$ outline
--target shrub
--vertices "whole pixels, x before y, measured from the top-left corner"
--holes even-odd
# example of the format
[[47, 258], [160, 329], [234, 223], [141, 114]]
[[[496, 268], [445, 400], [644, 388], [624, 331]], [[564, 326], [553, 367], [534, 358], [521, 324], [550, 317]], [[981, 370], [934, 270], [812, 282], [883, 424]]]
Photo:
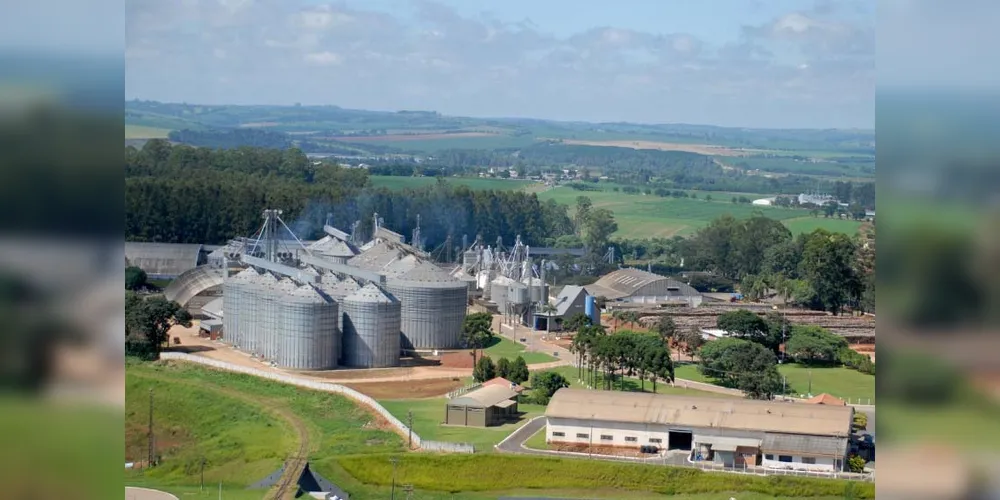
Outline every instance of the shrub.
[[859, 473], [863, 472], [866, 464], [867, 463], [865, 459], [858, 455], [852, 455], [848, 460], [848, 466], [851, 472]]
[[857, 412], [854, 416], [853, 421], [853, 426], [859, 430], [863, 430], [867, 429], [868, 421], [868, 417], [866, 413], [861, 412]]
[[840, 351], [838, 356], [839, 360], [844, 366], [869, 375], [875, 375], [875, 364], [868, 355], [859, 353], [845, 346]]

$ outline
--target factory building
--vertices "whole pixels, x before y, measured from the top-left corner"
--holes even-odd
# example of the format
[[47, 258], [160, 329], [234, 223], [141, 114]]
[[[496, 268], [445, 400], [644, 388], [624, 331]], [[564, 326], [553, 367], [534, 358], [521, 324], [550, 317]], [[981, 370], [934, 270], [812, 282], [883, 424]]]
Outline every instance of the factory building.
[[588, 292], [597, 297], [603, 297], [610, 302], [625, 302], [645, 304], [684, 304], [695, 307], [701, 304], [702, 300], [701, 294], [691, 286], [676, 280], [634, 268], [626, 268], [613, 271], [600, 278], [597, 282], [586, 286]]
[[592, 320], [596, 317], [595, 325], [600, 323], [599, 314], [594, 314], [595, 306], [593, 296], [583, 287], [572, 285], [565, 285], [554, 300], [549, 302], [550, 307], [544, 310], [540, 309], [534, 313], [534, 322], [533, 327], [537, 330], [557, 331], [561, 329], [563, 322], [577, 314], [587, 314]]
[[686, 451], [691, 462], [710, 462], [729, 467], [756, 467], [834, 472], [843, 470], [846, 462], [854, 410], [851, 406], [820, 405], [738, 399], [705, 398], [642, 393], [564, 389], [555, 392], [547, 408], [546, 441], [553, 443], [645, 449]]

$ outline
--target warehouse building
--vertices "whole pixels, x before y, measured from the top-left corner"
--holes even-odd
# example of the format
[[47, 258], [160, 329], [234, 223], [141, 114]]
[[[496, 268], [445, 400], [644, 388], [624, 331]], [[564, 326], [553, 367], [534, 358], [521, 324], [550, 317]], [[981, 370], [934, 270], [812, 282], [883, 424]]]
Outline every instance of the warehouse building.
[[484, 427], [500, 425], [509, 420], [517, 417], [518, 411], [516, 398], [518, 393], [508, 385], [497, 384], [486, 386], [448, 401], [446, 407], [445, 424], [475, 427]]
[[710, 462], [730, 467], [756, 467], [834, 472], [843, 470], [847, 455], [854, 410], [849, 406], [817, 405], [753, 400], [692, 397], [625, 392], [560, 389], [553, 396], [546, 410], [547, 423], [546, 438], [549, 443], [554, 443], [646, 449], [687, 451], [692, 462]]
[[607, 274], [591, 285], [586, 285], [587, 292], [596, 297], [603, 297], [609, 301], [626, 302], [649, 304], [669, 303], [676, 304], [686, 304], [693, 307], [700, 305], [702, 301], [702, 295], [691, 286], [676, 280], [638, 269], [627, 268], [616, 270]]

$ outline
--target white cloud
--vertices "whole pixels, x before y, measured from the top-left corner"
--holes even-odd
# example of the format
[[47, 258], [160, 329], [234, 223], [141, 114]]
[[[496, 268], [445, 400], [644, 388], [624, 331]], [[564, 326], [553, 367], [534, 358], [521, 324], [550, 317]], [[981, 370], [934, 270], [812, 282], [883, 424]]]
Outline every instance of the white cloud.
[[[872, 126], [874, 122], [874, 17], [857, 25], [837, 16], [834, 8], [786, 13], [758, 26], [747, 26], [727, 43], [712, 43], [686, 33], [650, 33], [618, 26], [595, 27], [566, 37], [555, 37], [528, 21], [508, 24], [486, 16], [463, 17], [450, 8], [428, 1], [413, 1], [415, 18], [331, 3], [296, 6], [292, 0], [231, 0], [165, 4], [150, 0], [132, 0], [126, 8], [126, 96], [175, 101], [246, 103], [314, 103], [378, 109], [431, 109], [450, 114], [535, 117], [580, 120], [712, 123], [755, 126]], [[301, 78], [302, 74], [328, 65], [340, 68], [319, 79]], [[236, 88], [220, 83], [223, 77], [245, 83]]]

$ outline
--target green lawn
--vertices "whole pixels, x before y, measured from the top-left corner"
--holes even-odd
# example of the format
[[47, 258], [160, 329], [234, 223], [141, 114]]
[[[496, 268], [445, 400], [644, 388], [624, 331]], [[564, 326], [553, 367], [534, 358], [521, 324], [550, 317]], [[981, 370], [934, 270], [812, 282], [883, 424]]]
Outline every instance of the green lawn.
[[[537, 184], [533, 181], [490, 178], [466, 177], [446, 177], [443, 181], [455, 185], [463, 185], [475, 190], [519, 190]], [[439, 180], [435, 177], [375, 176], [370, 176], [370, 181], [373, 187], [383, 187], [393, 190], [401, 190], [405, 188], [418, 188], [435, 185]]]
[[839, 232], [849, 234], [856, 234], [863, 222], [853, 220], [819, 217], [805, 216], [782, 221], [791, 231], [795, 235], [803, 233], [810, 233], [817, 229], [824, 229], [831, 232]]
[[126, 124], [125, 127], [125, 139], [144, 139], [167, 138], [168, 133], [171, 131], [170, 129], [138, 125]]
[[540, 450], [548, 450], [549, 446], [546, 440], [546, 429], [544, 426], [524, 442], [524, 446], [528, 448]]
[[[731, 397], [724, 394], [715, 393], [671, 386], [669, 384], [657, 383], [655, 394], [669, 394], [702, 397]], [[578, 374], [578, 368], [570, 366], [563, 366], [551, 370], [559, 373], [565, 377], [569, 382], [571, 388], [586, 388], [579, 379]], [[640, 391], [644, 385], [645, 392], [653, 392], [652, 382], [646, 381], [643, 385], [637, 378], [626, 377], [625, 382], [625, 387], [627, 391]], [[602, 387], [603, 377], [598, 373], [597, 382], [597, 387]], [[615, 390], [618, 390], [620, 379], [615, 379]]]
[[[810, 371], [812, 382], [812, 395], [828, 393], [834, 396], [856, 403], [860, 397], [865, 404], [869, 398], [873, 405], [875, 400], [875, 377], [844, 367], [819, 367], [811, 368], [796, 364], [784, 364], [779, 366], [779, 372], [785, 376], [788, 384], [789, 393], [796, 396], [806, 394], [809, 390]], [[675, 376], [678, 378], [709, 383], [714, 381], [701, 374], [695, 364], [687, 364], [675, 367]]]
[[523, 357], [527, 364], [534, 364], [551, 362], [557, 360], [556, 358], [544, 353], [538, 352], [525, 352], [523, 345], [500, 336], [496, 336], [490, 341], [490, 345], [483, 351], [495, 362], [501, 358], [506, 358], [512, 361], [519, 356]]
[[614, 212], [619, 229], [614, 235], [625, 238], [671, 237], [677, 235], [690, 235], [713, 220], [726, 214], [739, 218], [746, 218], [758, 211], [771, 218], [779, 220], [807, 217], [808, 212], [798, 209], [774, 207], [761, 207], [745, 204], [734, 204], [729, 201], [731, 197], [720, 193], [713, 194], [713, 200], [678, 198], [663, 198], [653, 195], [632, 195], [607, 191], [592, 192], [588, 191], [579, 191], [564, 186], [551, 189], [539, 194], [539, 199], [543, 201], [550, 199], [569, 206], [573, 210], [578, 196], [588, 196], [596, 208], [606, 208]]
[[518, 404], [519, 410], [524, 413], [518, 422], [505, 424], [501, 426], [483, 428], [441, 425], [445, 417], [446, 398], [434, 398], [432, 399], [390, 400], [379, 401], [383, 406], [403, 422], [407, 421], [407, 412], [412, 411], [413, 417], [413, 428], [423, 439], [448, 442], [470, 443], [474, 445], [477, 452], [492, 452], [494, 446], [530, 419], [544, 412], [545, 407], [531, 404]]

